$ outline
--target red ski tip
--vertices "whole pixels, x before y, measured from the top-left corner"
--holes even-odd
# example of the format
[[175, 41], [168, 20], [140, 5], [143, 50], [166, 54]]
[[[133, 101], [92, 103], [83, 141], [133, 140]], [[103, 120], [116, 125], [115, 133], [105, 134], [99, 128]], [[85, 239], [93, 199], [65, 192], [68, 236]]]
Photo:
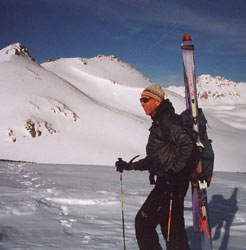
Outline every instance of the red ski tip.
[[184, 34], [183, 37], [183, 39], [181, 40], [186, 41], [191, 41], [191, 38], [189, 34]]

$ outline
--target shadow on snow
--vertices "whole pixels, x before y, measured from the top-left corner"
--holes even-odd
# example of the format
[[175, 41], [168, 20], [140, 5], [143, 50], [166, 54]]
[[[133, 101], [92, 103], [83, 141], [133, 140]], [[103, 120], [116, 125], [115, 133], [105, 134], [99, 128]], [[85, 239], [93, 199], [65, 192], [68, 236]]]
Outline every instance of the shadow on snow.
[[[212, 235], [212, 240], [215, 241], [219, 240], [222, 237], [220, 245], [218, 248], [220, 250], [224, 250], [228, 249], [229, 240], [230, 236], [230, 228], [232, 224], [233, 220], [238, 209], [237, 202], [237, 198], [238, 188], [235, 188], [230, 198], [226, 199], [220, 194], [213, 195], [209, 205], [210, 223]], [[186, 229], [188, 235], [190, 247], [191, 250], [198, 250], [202, 249], [201, 244], [200, 233], [193, 233], [193, 227], [189, 227]]]

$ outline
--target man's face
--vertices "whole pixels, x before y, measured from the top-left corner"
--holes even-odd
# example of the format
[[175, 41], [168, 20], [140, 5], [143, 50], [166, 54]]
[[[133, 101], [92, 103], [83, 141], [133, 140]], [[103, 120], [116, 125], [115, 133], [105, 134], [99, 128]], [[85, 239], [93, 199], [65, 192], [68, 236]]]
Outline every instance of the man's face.
[[157, 107], [160, 105], [160, 101], [159, 101], [155, 99], [145, 95], [141, 95], [141, 97], [140, 101], [143, 108], [146, 114], [147, 115], [148, 115], [152, 117], [155, 115]]

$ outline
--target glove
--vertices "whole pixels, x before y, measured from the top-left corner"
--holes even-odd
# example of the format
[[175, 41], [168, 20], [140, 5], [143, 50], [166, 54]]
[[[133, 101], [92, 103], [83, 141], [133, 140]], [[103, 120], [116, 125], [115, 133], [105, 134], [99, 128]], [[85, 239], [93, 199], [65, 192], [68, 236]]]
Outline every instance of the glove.
[[133, 166], [132, 163], [127, 163], [127, 162], [122, 160], [122, 158], [118, 158], [118, 162], [117, 160], [115, 164], [116, 168], [116, 172], [117, 171], [121, 173], [124, 171], [122, 170], [133, 170]]
[[166, 183], [166, 184], [170, 185], [174, 185], [175, 184], [174, 175], [175, 175], [173, 171], [170, 169], [169, 168], [168, 173], [167, 171], [164, 175]]

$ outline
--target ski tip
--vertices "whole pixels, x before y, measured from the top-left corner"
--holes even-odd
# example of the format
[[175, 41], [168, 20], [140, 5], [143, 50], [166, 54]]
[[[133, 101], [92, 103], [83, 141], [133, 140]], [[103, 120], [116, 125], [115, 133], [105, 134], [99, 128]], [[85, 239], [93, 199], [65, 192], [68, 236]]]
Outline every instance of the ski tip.
[[183, 41], [192, 41], [192, 40], [189, 34], [184, 34], [182, 40]]

